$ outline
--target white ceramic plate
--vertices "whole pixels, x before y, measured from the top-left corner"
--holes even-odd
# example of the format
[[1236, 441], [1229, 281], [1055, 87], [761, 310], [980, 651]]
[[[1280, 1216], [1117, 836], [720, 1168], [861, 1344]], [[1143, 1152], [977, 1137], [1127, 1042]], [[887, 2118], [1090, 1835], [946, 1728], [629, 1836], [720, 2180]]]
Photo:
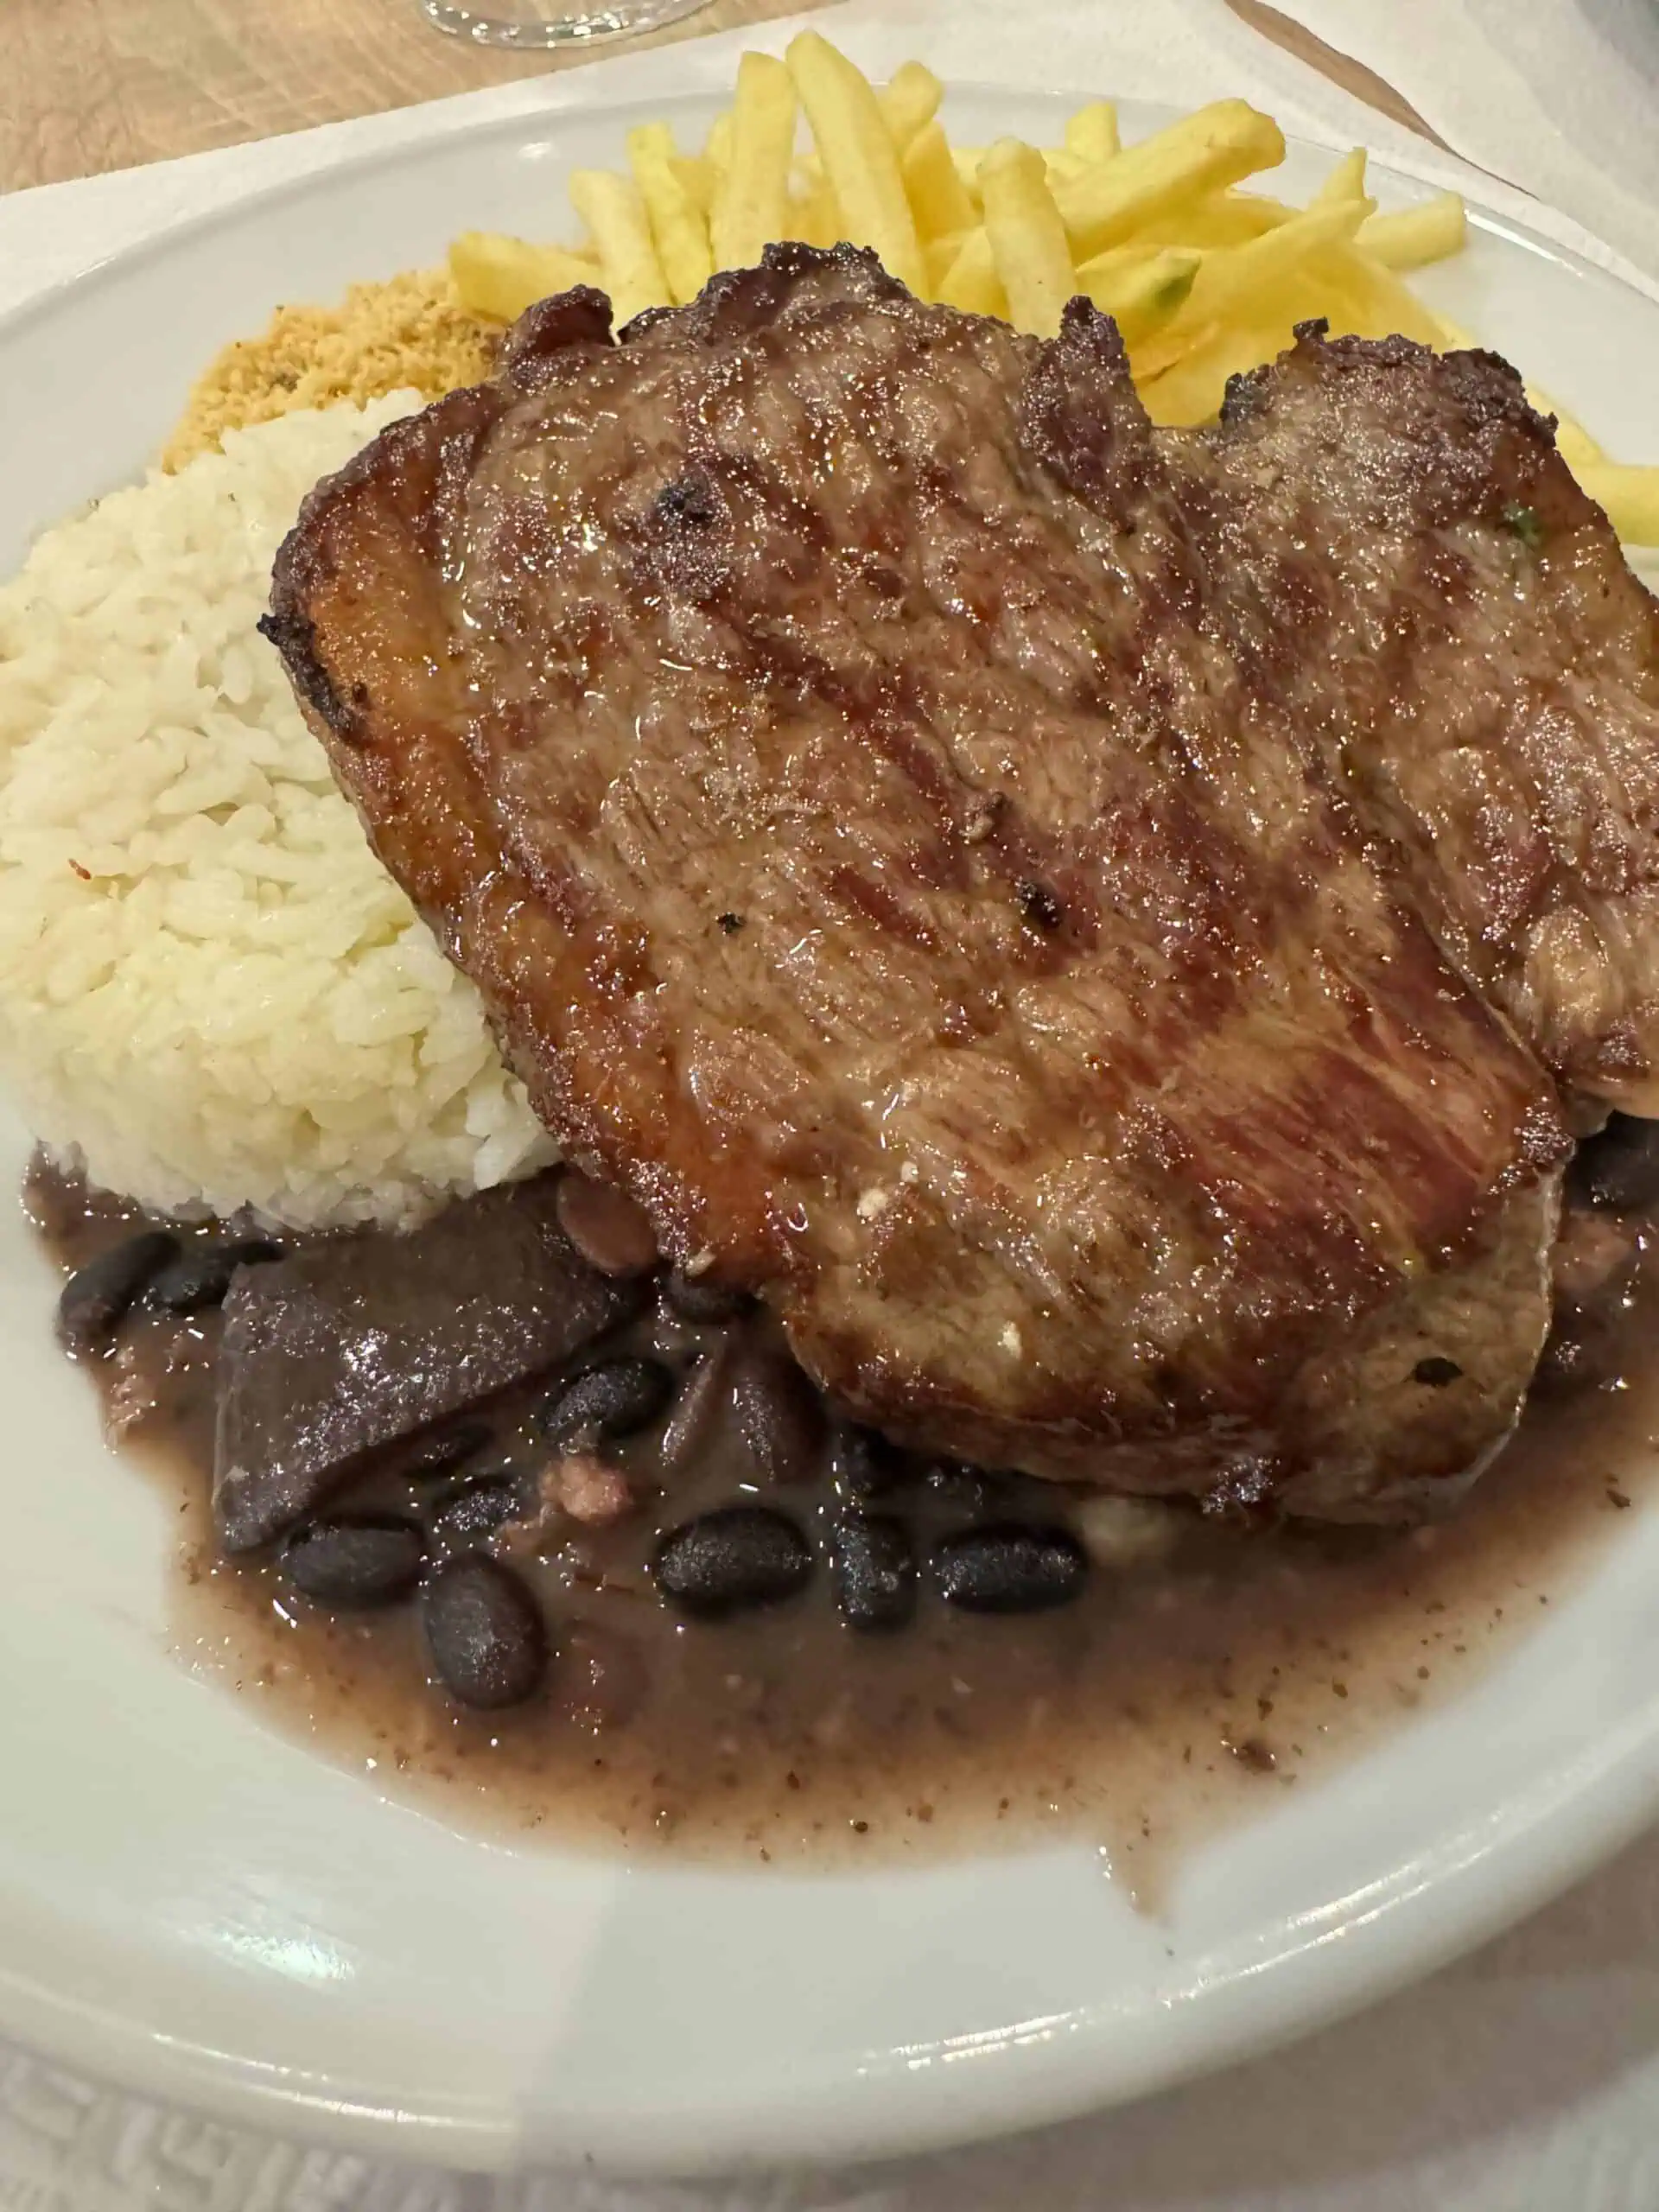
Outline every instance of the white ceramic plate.
[[[486, 2168], [585, 2158], [630, 2170], [727, 2170], [747, 2161], [852, 2157], [953, 2141], [1132, 2096], [1302, 2030], [1424, 1970], [1531, 1906], [1616, 1847], [1659, 1806], [1659, 1518], [1631, 1513], [1594, 1576], [1469, 1694], [1186, 1862], [1164, 1919], [1138, 1918], [1084, 1842], [984, 1864], [831, 1878], [567, 1859], [459, 1834], [261, 1729], [232, 1697], [191, 1678], [166, 1656], [162, 1567], [169, 1534], [154, 1492], [102, 1451], [91, 1392], [49, 1347], [50, 1277], [15, 1212], [0, 1206], [0, 1398], [10, 1438], [0, 1580], [0, 2030], [154, 2094], [380, 2152]], [[136, 472], [217, 345], [260, 326], [275, 301], [329, 297], [352, 279], [433, 260], [459, 226], [537, 227], [570, 166], [616, 161], [630, 114], [594, 112], [482, 129], [328, 172], [170, 235], [0, 326], [1, 574], [38, 527]], [[1424, 279], [1435, 301], [1527, 367], [1630, 458], [1659, 458], [1659, 308], [1514, 226], [1481, 220], [1467, 257]], [[960, 90], [948, 112], [962, 137], [1052, 140], [1068, 101]], [[1286, 188], [1309, 189], [1330, 156], [1294, 150]], [[0, 1129], [0, 1177], [22, 1169], [22, 1132]], [[695, 99], [676, 119], [700, 133], [715, 104]], [[1381, 174], [1385, 199], [1421, 196]], [[1166, 118], [1128, 112], [1133, 135]]]

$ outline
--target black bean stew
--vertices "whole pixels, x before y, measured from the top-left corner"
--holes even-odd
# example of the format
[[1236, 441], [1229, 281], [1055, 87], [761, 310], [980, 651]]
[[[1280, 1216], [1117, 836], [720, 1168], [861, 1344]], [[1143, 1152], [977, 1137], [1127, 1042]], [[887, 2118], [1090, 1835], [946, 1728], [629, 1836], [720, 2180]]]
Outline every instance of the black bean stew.
[[[639, 1217], [574, 1175], [465, 1203], [410, 1240], [365, 1238], [285, 1240], [242, 1224], [159, 1225], [35, 1164], [26, 1202], [65, 1268], [60, 1335], [100, 1383], [107, 1421], [181, 1486], [191, 1535], [181, 1559], [180, 1646], [344, 1758], [500, 1824], [782, 1854], [969, 1843], [1079, 1819], [1143, 1887], [1165, 1840], [1253, 1790], [1292, 1784], [1324, 1748], [1421, 1703], [1548, 1600], [1579, 1537], [1625, 1506], [1653, 1408], [1640, 1388], [1653, 1312], [1647, 1212], [1659, 1193], [1659, 1147], [1646, 1127], [1618, 1120], [1580, 1157], [1558, 1262], [1558, 1321], [1524, 1433], [1457, 1519], [1433, 1529], [1382, 1533], [1263, 1526], [913, 1458], [837, 1417], [795, 1364], [770, 1317], [713, 1282], [658, 1270]], [[442, 1309], [428, 1333], [412, 1277], [425, 1275]], [[341, 1374], [368, 1377], [351, 1408], [338, 1405]]]

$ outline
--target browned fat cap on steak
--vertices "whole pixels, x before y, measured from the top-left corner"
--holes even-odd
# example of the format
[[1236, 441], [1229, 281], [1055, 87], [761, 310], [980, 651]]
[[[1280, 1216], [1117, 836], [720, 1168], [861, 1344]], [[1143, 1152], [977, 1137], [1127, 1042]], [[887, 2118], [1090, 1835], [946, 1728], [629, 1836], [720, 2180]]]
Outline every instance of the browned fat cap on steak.
[[[1381, 837], [1338, 767], [1343, 731], [1297, 699], [1284, 663], [1332, 652], [1324, 598], [1311, 636], [1268, 551], [1247, 566], [1239, 538], [1275, 526], [1272, 474], [1255, 448], [1234, 491], [1225, 454], [1262, 424], [1179, 439], [1150, 429], [1112, 324], [1078, 302], [1053, 343], [915, 301], [862, 252], [779, 247], [683, 310], [641, 317], [614, 346], [602, 298], [577, 291], [531, 311], [495, 378], [391, 429], [312, 497], [279, 559], [270, 629], [378, 850], [486, 996], [505, 1052], [573, 1158], [635, 1193], [674, 1260], [767, 1297], [807, 1368], [861, 1417], [924, 1449], [1134, 1491], [1269, 1499], [1321, 1516], [1402, 1517], [1441, 1502], [1509, 1433], [1542, 1341], [1564, 1133], [1554, 1085], [1526, 1042], [1443, 955], [1419, 910], [1422, 869]], [[1477, 494], [1464, 521], [1425, 519], [1423, 534], [1507, 531]]]

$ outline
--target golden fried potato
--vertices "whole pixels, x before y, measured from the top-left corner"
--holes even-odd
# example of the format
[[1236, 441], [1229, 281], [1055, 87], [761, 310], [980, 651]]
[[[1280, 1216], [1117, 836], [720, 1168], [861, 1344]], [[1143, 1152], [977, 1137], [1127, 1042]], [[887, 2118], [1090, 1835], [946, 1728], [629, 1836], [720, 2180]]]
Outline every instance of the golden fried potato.
[[937, 296], [940, 303], [969, 312], [1007, 318], [1008, 302], [997, 271], [988, 237], [982, 225], [968, 232], [956, 257], [937, 285]]
[[1113, 159], [1121, 149], [1116, 106], [1112, 101], [1098, 100], [1087, 105], [1075, 111], [1065, 125], [1065, 136], [1066, 149], [1086, 166], [1093, 166]]
[[1601, 460], [1571, 465], [1584, 490], [1604, 508], [1622, 541], [1643, 547], [1659, 546], [1659, 467], [1620, 465]]
[[918, 236], [925, 242], [970, 228], [978, 219], [978, 209], [962, 182], [942, 125], [931, 120], [911, 139], [902, 158], [901, 173]]
[[1141, 373], [1155, 378], [1215, 332], [1235, 321], [1255, 327], [1277, 318], [1262, 313], [1261, 302], [1285, 285], [1314, 251], [1351, 238], [1375, 204], [1363, 200], [1333, 201], [1305, 211], [1242, 245], [1206, 255], [1187, 301], [1176, 319], [1149, 344], [1139, 365]]
[[873, 248], [891, 274], [919, 294], [926, 279], [920, 245], [890, 130], [872, 87], [861, 73], [820, 35], [799, 33], [787, 48], [787, 63], [841, 213], [844, 234], [850, 241]]
[[596, 263], [564, 250], [537, 245], [505, 234], [474, 231], [462, 233], [451, 243], [448, 254], [450, 273], [463, 306], [471, 313], [502, 323], [511, 323], [537, 301], [581, 284], [599, 284], [602, 280]]
[[736, 99], [732, 109], [729, 157], [717, 181], [709, 223], [715, 266], [725, 270], [757, 264], [766, 244], [784, 236], [797, 118], [797, 92], [788, 67], [772, 57], [748, 52], [740, 59]]
[[677, 168], [671, 130], [665, 123], [641, 124], [628, 134], [626, 143], [634, 181], [645, 205], [652, 239], [673, 305], [683, 305], [696, 297], [715, 271], [708, 219], [686, 188]]
[[[920, 61], [906, 62], [878, 90], [827, 39], [810, 31], [791, 41], [785, 63], [753, 53], [741, 59], [734, 105], [715, 120], [701, 154], [679, 154], [665, 123], [646, 123], [627, 135], [629, 175], [581, 171], [569, 192], [591, 234], [593, 252], [577, 253], [491, 233], [467, 232], [450, 249], [453, 286], [467, 315], [506, 322], [537, 297], [584, 281], [605, 286], [621, 323], [646, 306], [688, 302], [715, 269], [752, 263], [773, 237], [829, 246], [843, 238], [872, 247], [893, 275], [922, 296], [1052, 334], [1068, 296], [1080, 289], [1116, 319], [1129, 348], [1131, 369], [1156, 420], [1186, 424], [1213, 416], [1229, 377], [1276, 356], [1300, 322], [1323, 318], [1336, 333], [1378, 338], [1399, 334], [1440, 348], [1474, 342], [1421, 302], [1397, 273], [1459, 252], [1467, 239], [1466, 209], [1455, 192], [1381, 215], [1367, 196], [1367, 156], [1360, 147], [1337, 159], [1304, 209], [1240, 184], [1285, 157], [1277, 124], [1240, 99], [1215, 101], [1125, 149], [1111, 101], [1090, 100], [1069, 117], [1060, 145], [1040, 151], [1008, 139], [988, 149], [951, 143], [941, 118], [942, 85]], [[1659, 470], [1615, 465], [1573, 416], [1529, 386], [1534, 406], [1556, 417], [1560, 451], [1632, 543], [1659, 539]], [[797, 109], [805, 111], [813, 147], [796, 153]]]
[[1240, 99], [1214, 102], [1090, 170], [1057, 194], [1059, 212], [1077, 254], [1090, 257], [1128, 238], [1141, 224], [1188, 201], [1238, 181], [1244, 176], [1283, 162], [1286, 144], [1276, 124]]
[[1044, 155], [1013, 138], [999, 141], [987, 154], [980, 166], [985, 228], [995, 268], [1015, 327], [1041, 337], [1057, 335], [1064, 307], [1077, 289], [1065, 227], [1047, 183]]
[[1427, 264], [1460, 251], [1467, 241], [1466, 207], [1460, 194], [1449, 190], [1412, 207], [1384, 214], [1373, 214], [1363, 226], [1356, 239], [1357, 247], [1389, 268], [1401, 270]]
[[1178, 205], [1166, 214], [1135, 226], [1131, 244], [1136, 247], [1157, 246], [1206, 251], [1246, 244], [1288, 219], [1299, 210], [1264, 195], [1225, 190]]
[[619, 329], [645, 308], [671, 305], [668, 283], [654, 245], [644, 201], [632, 180], [604, 170], [579, 170], [572, 175], [569, 188], [573, 204], [589, 228], [599, 262], [601, 283], [611, 297], [614, 321]]
[[1353, 149], [1333, 167], [1313, 197], [1309, 206], [1325, 205], [1335, 200], [1345, 200], [1365, 197], [1367, 156], [1363, 148]]
[[943, 99], [943, 85], [934, 73], [918, 62], [912, 60], [903, 63], [877, 96], [881, 112], [896, 149], [902, 156], [918, 133], [933, 121]]
[[1203, 258], [1198, 251], [1175, 248], [1154, 249], [1120, 248], [1102, 256], [1077, 270], [1077, 285], [1101, 308], [1113, 316], [1127, 345], [1134, 348], [1178, 312], [1188, 297]]

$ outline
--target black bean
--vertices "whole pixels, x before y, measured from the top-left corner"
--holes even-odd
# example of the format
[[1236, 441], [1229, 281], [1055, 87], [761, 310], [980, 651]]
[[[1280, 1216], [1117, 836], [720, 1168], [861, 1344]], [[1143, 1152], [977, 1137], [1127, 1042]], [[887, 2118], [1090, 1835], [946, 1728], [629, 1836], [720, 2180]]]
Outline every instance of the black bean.
[[855, 1629], [868, 1631], [900, 1627], [912, 1617], [916, 1603], [916, 1565], [909, 1535], [903, 1523], [891, 1516], [850, 1516], [837, 1523], [833, 1538], [832, 1578], [836, 1600], [845, 1621]]
[[534, 1693], [545, 1674], [549, 1656], [546, 1626], [533, 1594], [514, 1573], [493, 1559], [476, 1552], [440, 1565], [429, 1578], [420, 1596], [423, 1627], [434, 1671], [452, 1696], [466, 1706], [491, 1711], [520, 1703]]
[[144, 1304], [183, 1315], [223, 1302], [238, 1267], [267, 1263], [283, 1257], [282, 1246], [267, 1237], [223, 1242], [202, 1241], [188, 1245], [150, 1281], [143, 1294]]
[[565, 1236], [593, 1268], [608, 1276], [625, 1277], [651, 1273], [658, 1264], [660, 1255], [649, 1216], [626, 1192], [569, 1169], [561, 1177], [556, 1193], [556, 1213]]
[[487, 1446], [492, 1440], [493, 1433], [487, 1421], [462, 1419], [423, 1432], [397, 1450], [395, 1462], [397, 1472], [420, 1482], [444, 1475]]
[[1081, 1592], [1088, 1570], [1087, 1554], [1071, 1533], [1058, 1526], [1004, 1522], [987, 1523], [942, 1540], [933, 1549], [933, 1567], [940, 1593], [948, 1603], [967, 1611], [995, 1614], [1017, 1614], [1052, 1609], [1071, 1601]]
[[940, 1463], [929, 1469], [925, 1481], [931, 1501], [952, 1512], [982, 1518], [994, 1512], [999, 1502], [1000, 1484], [997, 1477], [983, 1469], [954, 1463]]
[[809, 1480], [817, 1473], [827, 1438], [828, 1423], [821, 1395], [800, 1368], [783, 1352], [761, 1351], [742, 1361], [733, 1383], [733, 1403], [740, 1433], [762, 1483], [783, 1484]]
[[659, 1542], [653, 1568], [660, 1590], [683, 1611], [707, 1618], [778, 1603], [802, 1590], [811, 1576], [811, 1555], [803, 1537], [789, 1518], [768, 1508], [738, 1504], [706, 1512], [670, 1531]]
[[833, 1460], [833, 1481], [838, 1492], [857, 1504], [887, 1495], [912, 1478], [916, 1471], [915, 1464], [879, 1432], [862, 1428], [847, 1428], [837, 1437]]
[[748, 1293], [728, 1287], [707, 1278], [689, 1276], [681, 1269], [671, 1271], [663, 1284], [664, 1296], [671, 1310], [683, 1319], [696, 1322], [713, 1323], [735, 1319], [753, 1309], [755, 1301]]
[[658, 1360], [630, 1357], [607, 1361], [588, 1370], [559, 1393], [542, 1415], [542, 1426], [550, 1442], [563, 1446], [585, 1435], [591, 1439], [614, 1438], [647, 1427], [664, 1410], [673, 1394], [676, 1381], [672, 1371]]
[[389, 1605], [410, 1594], [418, 1580], [424, 1555], [422, 1532], [416, 1523], [397, 1516], [363, 1515], [314, 1522], [295, 1532], [283, 1547], [279, 1564], [285, 1579], [307, 1597], [329, 1607], [367, 1608]]
[[510, 1477], [498, 1474], [480, 1477], [460, 1482], [437, 1497], [432, 1524], [433, 1541], [444, 1552], [473, 1549], [486, 1542], [500, 1527], [528, 1512], [531, 1502], [522, 1484]]
[[736, 1348], [729, 1338], [716, 1338], [687, 1370], [677, 1402], [661, 1434], [658, 1452], [660, 1467], [670, 1476], [691, 1466], [709, 1450], [711, 1440], [720, 1432], [731, 1403], [731, 1379]]
[[164, 1230], [144, 1230], [121, 1241], [77, 1270], [66, 1283], [58, 1305], [59, 1328], [66, 1346], [77, 1355], [93, 1351], [108, 1339], [149, 1281], [177, 1255], [178, 1238]]
[[1575, 1156], [1569, 1177], [1569, 1195], [1617, 1211], [1643, 1210], [1659, 1201], [1659, 1122], [1614, 1113], [1603, 1131], [1584, 1141]]

